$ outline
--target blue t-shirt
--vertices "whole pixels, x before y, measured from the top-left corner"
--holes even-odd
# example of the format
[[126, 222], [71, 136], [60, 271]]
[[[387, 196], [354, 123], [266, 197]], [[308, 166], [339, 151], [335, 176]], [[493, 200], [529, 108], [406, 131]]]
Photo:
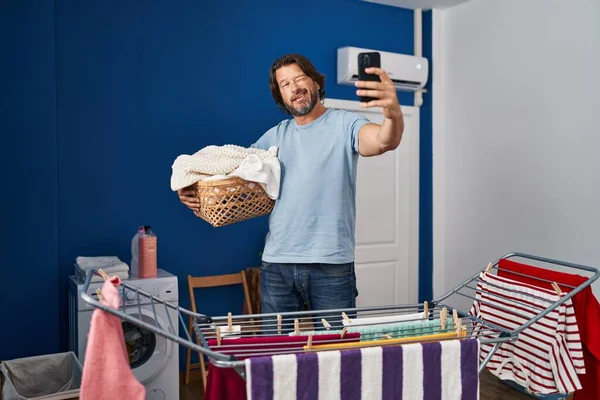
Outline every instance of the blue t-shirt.
[[362, 115], [349, 111], [328, 108], [317, 120], [305, 125], [298, 125], [294, 119], [285, 120], [266, 132], [252, 147], [267, 149], [272, 146], [277, 146], [281, 169], [280, 195], [269, 218], [269, 230], [262, 259], [268, 263], [346, 263], [354, 261], [356, 208], [355, 204], [357, 163], [358, 159], [358, 134], [361, 127], [370, 121]]

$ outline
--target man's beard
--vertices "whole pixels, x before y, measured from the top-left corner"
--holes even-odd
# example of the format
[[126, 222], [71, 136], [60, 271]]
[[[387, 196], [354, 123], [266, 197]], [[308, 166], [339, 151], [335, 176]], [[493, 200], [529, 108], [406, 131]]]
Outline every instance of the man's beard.
[[307, 89], [302, 89], [302, 91], [298, 91], [293, 97], [304, 94], [308, 98], [299, 106], [295, 108], [293, 104], [293, 100], [290, 105], [286, 104], [286, 107], [291, 114], [295, 116], [303, 116], [309, 114], [314, 108], [317, 102], [318, 98], [316, 91], [310, 91]]

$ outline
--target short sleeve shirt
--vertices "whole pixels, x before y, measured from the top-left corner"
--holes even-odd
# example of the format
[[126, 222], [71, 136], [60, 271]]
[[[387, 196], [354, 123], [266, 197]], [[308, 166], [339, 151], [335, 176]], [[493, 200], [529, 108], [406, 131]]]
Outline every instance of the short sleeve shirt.
[[269, 218], [269, 230], [263, 255], [263, 261], [273, 263], [346, 263], [354, 261], [356, 206], [356, 176], [358, 157], [359, 130], [370, 120], [360, 114], [349, 111], [328, 108], [319, 118], [309, 124], [299, 125], [292, 119], [285, 120], [265, 133], [252, 147], [267, 149], [272, 146], [278, 146], [278, 155], [281, 165], [281, 178], [280, 195]]

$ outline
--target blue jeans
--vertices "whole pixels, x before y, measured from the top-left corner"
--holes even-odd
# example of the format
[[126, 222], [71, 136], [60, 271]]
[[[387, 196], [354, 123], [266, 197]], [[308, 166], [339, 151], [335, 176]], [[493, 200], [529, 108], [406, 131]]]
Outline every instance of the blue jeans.
[[[314, 311], [355, 308], [358, 294], [354, 264], [353, 262], [344, 264], [291, 264], [269, 263], [263, 262], [260, 281], [261, 299], [261, 312], [266, 314], [303, 311], [306, 303], [308, 310]], [[342, 323], [341, 311], [332, 313], [323, 313], [316, 312], [311, 314], [317, 327], [323, 328], [320, 318], [324, 318], [332, 325], [332, 329], [341, 329]], [[294, 325], [293, 317], [286, 317], [283, 330], [286, 332], [293, 331]], [[274, 324], [276, 330], [277, 319], [270, 316], [264, 323]], [[347, 312], [349, 317], [355, 316], [352, 312]], [[273, 332], [273, 324], [268, 331]]]

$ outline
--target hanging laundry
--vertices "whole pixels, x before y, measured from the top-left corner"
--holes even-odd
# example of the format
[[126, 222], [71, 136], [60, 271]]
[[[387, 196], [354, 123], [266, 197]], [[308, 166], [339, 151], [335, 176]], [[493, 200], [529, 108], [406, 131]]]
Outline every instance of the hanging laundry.
[[[216, 339], [210, 339], [208, 342], [209, 348], [227, 355], [232, 355], [241, 360], [250, 357], [264, 355], [265, 352], [276, 352], [296, 350], [302, 350], [307, 343], [308, 338], [304, 338], [285, 336], [260, 336], [256, 337], [224, 338], [219, 346]], [[318, 331], [313, 336], [313, 343], [328, 343], [351, 342], [358, 342], [360, 337], [360, 333], [348, 333], [342, 339], [340, 333], [330, 333], [327, 331]]]
[[[428, 320], [430, 319], [408, 320], [404, 322], [389, 323], [389, 320], [379, 318], [371, 320], [370, 318], [362, 318], [358, 324], [353, 323], [348, 325], [347, 332], [352, 333], [360, 333], [360, 341], [367, 341], [380, 340], [389, 337], [395, 338], [410, 337], [452, 332], [456, 329], [452, 319], [447, 319], [445, 327], [442, 328], [440, 319]], [[297, 333], [291, 332], [289, 336], [303, 336], [325, 332], [332, 334], [340, 334], [342, 330], [330, 330], [324, 331], [301, 331]], [[377, 323], [383, 323], [381, 326]]]
[[[597, 336], [600, 331], [600, 305], [592, 290], [590, 285], [572, 297], [572, 301], [577, 321], [577, 325], [583, 346], [582, 350], [585, 364], [585, 374], [579, 374], [582, 388], [574, 393], [574, 400], [600, 399], [600, 341]], [[502, 277], [548, 289], [552, 289], [550, 282], [556, 282], [564, 293], [569, 293], [574, 288], [584, 283], [589, 278], [579, 275], [565, 273], [532, 266], [505, 259], [501, 259], [498, 266], [498, 275]]]
[[208, 365], [206, 385], [203, 400], [246, 400], [246, 382], [235, 369], [219, 367], [213, 365], [209, 363]]
[[424, 312], [419, 312], [421, 313], [416, 313], [376, 317], [361, 317], [343, 320], [343, 325], [347, 327], [351, 326], [355, 326], [381, 324], [395, 324], [401, 322], [420, 320], [424, 319], [426, 316]]
[[[131, 369], [128, 358], [121, 321], [118, 317], [97, 307], [92, 315], [82, 374], [82, 381], [80, 393], [80, 400], [113, 400], [117, 399], [140, 400], [145, 400], [145, 388], [135, 377]], [[115, 309], [119, 309], [120, 299], [116, 286], [120, 283], [119, 277], [114, 277], [110, 280], [106, 280], [101, 291], [103, 298], [102, 302], [107, 306]]]
[[[487, 364], [488, 370], [500, 379], [512, 381], [536, 394], [570, 393], [582, 387], [577, 374], [585, 372], [572, 302], [568, 300], [561, 306], [556, 308], [526, 329], [521, 332], [516, 342], [502, 344]], [[543, 289], [487, 273], [481, 273], [479, 277], [480, 281], [477, 287], [476, 299], [470, 311], [472, 315], [506, 329], [513, 330], [523, 325], [557, 301], [559, 297], [554, 291]], [[492, 348], [492, 344], [482, 344], [480, 355], [482, 360], [487, 356]], [[571, 325], [568, 333], [565, 329], [565, 325]], [[476, 334], [480, 326], [475, 326]]]
[[[398, 338], [393, 338], [370, 341], [369, 345], [374, 346], [382, 346], [404, 344], [420, 341], [436, 341], [456, 338], [458, 337], [466, 337], [466, 330], [461, 330], [460, 333], [452, 332], [438, 334], [414, 336]], [[315, 351], [324, 350], [337, 350], [354, 348], [362, 346], [364, 345], [360, 343], [333, 343], [329, 344], [316, 344], [311, 346]], [[310, 350], [309, 346], [305, 345], [303, 349]]]
[[433, 399], [454, 399], [473, 400], [478, 399], [479, 388], [478, 361], [479, 340], [466, 339], [410, 344], [401, 346], [375, 347], [337, 351], [312, 352], [289, 355], [277, 355], [246, 359], [247, 380], [247, 399], [252, 400], [306, 399], [317, 400], [370, 399], [401, 399], [410, 400]]
[[[245, 360], [246, 358], [265, 354], [265, 352], [275, 353], [279, 352], [304, 351], [303, 347], [307, 342], [307, 338], [280, 336], [261, 336], [259, 337], [237, 338], [223, 338], [220, 347], [215, 339], [208, 340], [208, 345], [211, 350], [234, 356], [239, 360]], [[246, 383], [233, 368], [217, 367], [209, 363], [205, 396], [205, 400], [246, 400]], [[313, 336], [313, 343], [350, 342], [357, 342], [361, 335], [357, 333], [347, 333], [342, 340], [341, 334], [317, 334]]]
[[172, 166], [171, 189], [175, 191], [188, 187], [202, 180], [220, 180], [235, 176], [245, 180], [259, 183], [271, 199], [277, 199], [279, 194], [281, 168], [278, 156], [278, 147], [272, 147], [268, 150], [249, 148], [233, 145], [216, 146], [210, 145], [191, 155], [181, 155], [176, 158]]

